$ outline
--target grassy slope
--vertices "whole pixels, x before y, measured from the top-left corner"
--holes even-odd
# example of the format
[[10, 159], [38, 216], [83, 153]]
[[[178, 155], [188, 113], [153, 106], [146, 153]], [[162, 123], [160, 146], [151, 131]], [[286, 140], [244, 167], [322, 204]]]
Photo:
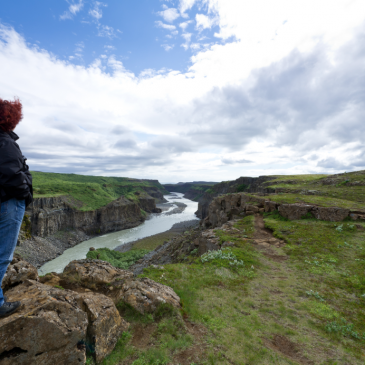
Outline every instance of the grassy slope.
[[[128, 319], [132, 325], [110, 357], [103, 362], [108, 365], [123, 364], [143, 365], [148, 364], [288, 364], [365, 364], [365, 314], [364, 307], [365, 281], [363, 273], [365, 266], [365, 232], [358, 229], [350, 222], [340, 224], [309, 219], [288, 222], [276, 214], [264, 216], [265, 226], [273, 230], [274, 235], [286, 241], [287, 245], [279, 249], [273, 246], [268, 249], [260, 248], [249, 239], [255, 236], [252, 216], [245, 218], [235, 225], [236, 231], [216, 231], [221, 240], [235, 242], [236, 246], [232, 251], [238, 259], [244, 261], [245, 267], [230, 266], [227, 260], [217, 259], [204, 263], [192, 253], [183, 264], [165, 265], [165, 270], [149, 268], [142, 275], [172, 287], [183, 300], [183, 319], [176, 317], [161, 319], [150, 316], [141, 317], [129, 315]], [[203, 343], [199, 344], [201, 351], [194, 349], [198, 339], [189, 337], [185, 327], [191, 322], [206, 329]], [[134, 338], [141, 327], [145, 331], [150, 331], [148, 346], [140, 347]], [[163, 326], [167, 326], [171, 329], [163, 336]], [[182, 359], [182, 354], [189, 354], [190, 349], [191, 358]], [[124, 309], [121, 314], [128, 316]]]
[[106, 205], [123, 195], [129, 199], [136, 200], [137, 198], [136, 192], [138, 192], [143, 196], [145, 193], [142, 187], [147, 187], [151, 186], [156, 187], [164, 194], [169, 194], [161, 185], [153, 182], [143, 181], [133, 179], [118, 177], [89, 176], [70, 174], [63, 174], [36, 172], [32, 172], [34, 183], [34, 189], [35, 197], [46, 197], [64, 195], [68, 195], [77, 201], [75, 205], [80, 202], [79, 210], [94, 210]]
[[[358, 171], [339, 175], [304, 175], [280, 176], [266, 184], [267, 187], [285, 189], [287, 193], [281, 193], [276, 196], [270, 196], [270, 199], [282, 203], [306, 202], [312, 204], [317, 204], [323, 206], [335, 206], [352, 209], [365, 209], [365, 190], [364, 186], [351, 186], [352, 183], [365, 183], [365, 171]], [[305, 191], [314, 190], [315, 195], [309, 195], [294, 193], [290, 193], [299, 190]]]

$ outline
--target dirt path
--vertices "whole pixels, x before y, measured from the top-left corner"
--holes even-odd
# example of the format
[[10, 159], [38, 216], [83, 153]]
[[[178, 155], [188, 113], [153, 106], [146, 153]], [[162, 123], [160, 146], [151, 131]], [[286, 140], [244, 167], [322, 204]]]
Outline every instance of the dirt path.
[[264, 220], [263, 219], [262, 215], [258, 214], [256, 215], [255, 216], [255, 220], [254, 227], [255, 229], [254, 238], [257, 239], [273, 238], [272, 232], [269, 229], [265, 228]]
[[[261, 338], [265, 347], [287, 358], [289, 363], [300, 364], [318, 364], [331, 358], [339, 358], [335, 345], [322, 336], [320, 332], [307, 324], [311, 320], [302, 309], [303, 304], [308, 300], [303, 296], [298, 296], [298, 292], [302, 292], [307, 283], [305, 278], [289, 263], [288, 258], [283, 249], [285, 242], [275, 238], [270, 230], [265, 227], [262, 215], [256, 215], [254, 224], [255, 228], [254, 239], [256, 247], [264, 256], [262, 263], [265, 267], [262, 272], [249, 286], [249, 294], [252, 305], [255, 309], [251, 312], [251, 316], [255, 313], [270, 330], [271, 334], [266, 334]], [[344, 364], [340, 360], [339, 364]]]

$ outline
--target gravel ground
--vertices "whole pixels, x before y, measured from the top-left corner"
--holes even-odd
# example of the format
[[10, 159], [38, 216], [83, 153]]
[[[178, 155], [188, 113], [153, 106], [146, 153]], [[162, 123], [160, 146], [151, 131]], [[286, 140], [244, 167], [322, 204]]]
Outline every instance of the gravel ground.
[[52, 260], [61, 255], [66, 250], [84, 241], [88, 240], [93, 237], [87, 235], [81, 231], [69, 230], [71, 231], [61, 231], [54, 235], [46, 238], [38, 237], [34, 237], [31, 239], [26, 240], [20, 243], [16, 248], [15, 253], [19, 254], [24, 259], [33, 265], [38, 268], [47, 262]]
[[156, 207], [162, 209], [162, 211], [166, 211], [175, 205], [177, 206], [169, 212], [166, 213], [166, 215], [179, 214], [183, 212], [187, 206], [186, 204], [178, 202], [173, 202], [171, 203], [157, 204]]
[[199, 226], [199, 220], [189, 220], [191, 221], [186, 221], [174, 224], [170, 230], [151, 236], [131, 242], [119, 246], [114, 250], [121, 252], [126, 252], [132, 249], [132, 248], [137, 249], [145, 248], [146, 249], [153, 249], [175, 236], [185, 232], [187, 230]]

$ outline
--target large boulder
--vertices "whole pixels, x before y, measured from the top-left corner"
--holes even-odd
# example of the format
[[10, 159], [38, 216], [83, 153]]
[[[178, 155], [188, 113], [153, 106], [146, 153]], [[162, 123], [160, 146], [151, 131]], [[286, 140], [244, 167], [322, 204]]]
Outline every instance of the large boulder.
[[0, 364], [18, 364], [23, 365], [38, 364], [42, 365], [55, 364], [85, 364], [85, 345], [94, 352], [97, 363], [101, 362], [114, 348], [122, 332], [128, 330], [129, 324], [121, 318], [112, 300], [105, 295], [89, 292], [80, 294], [73, 291], [60, 289], [34, 281], [28, 280], [22, 284], [8, 291], [7, 296], [10, 301], [21, 300], [22, 304], [21, 309], [9, 317], [0, 320]]
[[331, 221], [335, 222], [342, 221], [349, 216], [351, 210], [342, 208], [334, 207], [314, 207], [313, 212], [314, 215], [317, 219], [322, 220]]
[[62, 275], [63, 280], [80, 285], [80, 286], [94, 290], [98, 289], [102, 286], [111, 286], [119, 284], [125, 281], [125, 280], [133, 278], [133, 272], [116, 268], [109, 263], [101, 260], [95, 260], [85, 259], [83, 260], [75, 260], [69, 263], [65, 268]]
[[8, 268], [3, 280], [2, 284], [2, 288], [5, 292], [12, 287], [16, 286], [29, 279], [38, 281], [39, 279], [38, 272], [36, 268], [32, 265], [19, 257], [14, 257], [11, 263]]
[[122, 319], [112, 300], [104, 295], [95, 293], [84, 293], [79, 295], [79, 297], [82, 301], [88, 316], [89, 323], [87, 331], [87, 341], [94, 349], [97, 363], [101, 362], [105, 357], [111, 353], [122, 333], [128, 329], [129, 323]]
[[133, 280], [127, 280], [122, 286], [120, 293], [120, 298], [142, 314], [155, 312], [158, 307], [162, 304], [169, 304], [176, 308], [180, 308], [180, 297], [169, 287], [153, 281], [153, 280], [146, 278], [140, 278]]
[[85, 349], [82, 343], [86, 338], [88, 323], [87, 314], [79, 307], [77, 293], [70, 291], [53, 288], [34, 281], [27, 280], [22, 284], [15, 287], [7, 292], [8, 301], [23, 301], [20, 310], [8, 317], [0, 319], [0, 353], [1, 365], [52, 365], [57, 364], [80, 365], [86, 362]]
[[312, 205], [300, 204], [283, 204], [278, 207], [278, 209], [279, 213], [284, 217], [290, 220], [296, 220], [300, 219], [308, 213], [310, 213], [313, 207]]

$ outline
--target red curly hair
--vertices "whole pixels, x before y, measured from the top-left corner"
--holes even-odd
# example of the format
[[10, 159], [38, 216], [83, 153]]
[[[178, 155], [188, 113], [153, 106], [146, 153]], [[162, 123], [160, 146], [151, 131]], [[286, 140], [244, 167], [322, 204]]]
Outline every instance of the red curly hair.
[[0, 98], [0, 127], [4, 132], [8, 132], [12, 131], [16, 127], [23, 117], [22, 110], [22, 105], [19, 99], [17, 98], [13, 101], [4, 100]]

